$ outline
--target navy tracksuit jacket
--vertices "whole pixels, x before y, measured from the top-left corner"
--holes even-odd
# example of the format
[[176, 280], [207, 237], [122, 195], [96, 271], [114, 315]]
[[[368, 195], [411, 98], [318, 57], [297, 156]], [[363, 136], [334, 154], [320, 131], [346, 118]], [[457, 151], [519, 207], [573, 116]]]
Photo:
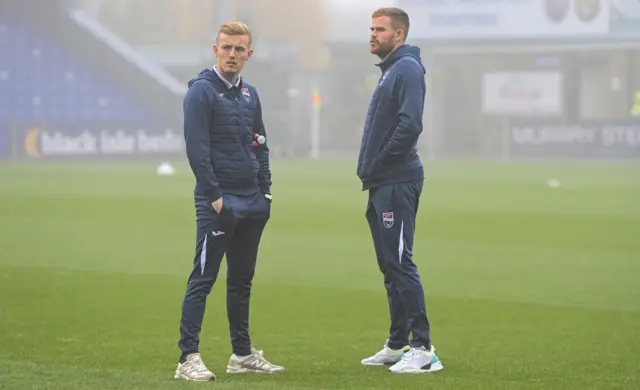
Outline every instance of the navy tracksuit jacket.
[[[417, 142], [423, 128], [422, 121], [426, 93], [425, 70], [421, 61], [419, 48], [404, 44], [378, 65], [382, 72], [378, 85], [374, 93], [367, 113], [358, 162], [357, 173], [362, 182], [362, 189], [370, 191], [366, 213], [374, 243], [375, 252], [387, 292], [391, 317], [390, 333], [388, 344], [390, 348], [398, 349], [409, 344], [415, 347], [430, 348], [430, 326], [427, 317], [423, 287], [415, 264], [412, 260], [412, 252], [416, 218], [424, 177], [424, 169], [417, 152]], [[410, 332], [413, 337], [409, 343]]]
[[[254, 148], [252, 144], [254, 132], [266, 137], [259, 97], [254, 87], [241, 78], [235, 86], [222, 79], [215, 70], [206, 69], [189, 82], [189, 88], [183, 102], [186, 153], [196, 180], [194, 194], [197, 227], [196, 250], [192, 272], [189, 278], [182, 309], [179, 346], [182, 352], [181, 361], [190, 353], [198, 352], [201, 328], [204, 316], [206, 300], [217, 278], [223, 255], [227, 256], [227, 311], [233, 353], [240, 356], [249, 355], [251, 346], [249, 331], [249, 301], [260, 239], [270, 215], [270, 202], [264, 194], [270, 194], [271, 178], [268, 142]], [[223, 197], [223, 207], [218, 215], [214, 210], [211, 202]]]

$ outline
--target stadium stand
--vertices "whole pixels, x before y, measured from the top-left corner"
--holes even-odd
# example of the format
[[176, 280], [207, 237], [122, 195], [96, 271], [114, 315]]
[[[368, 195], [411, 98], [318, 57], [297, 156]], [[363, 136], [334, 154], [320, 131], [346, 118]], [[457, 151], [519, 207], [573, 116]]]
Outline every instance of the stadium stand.
[[103, 76], [84, 61], [58, 45], [55, 38], [49, 36], [43, 31], [13, 18], [3, 13], [0, 17], [0, 50], [3, 54], [0, 58], [0, 117], [15, 120], [31, 120], [36, 119], [51, 120], [120, 119], [137, 119], [149, 114], [147, 109], [124, 90], [107, 81]]

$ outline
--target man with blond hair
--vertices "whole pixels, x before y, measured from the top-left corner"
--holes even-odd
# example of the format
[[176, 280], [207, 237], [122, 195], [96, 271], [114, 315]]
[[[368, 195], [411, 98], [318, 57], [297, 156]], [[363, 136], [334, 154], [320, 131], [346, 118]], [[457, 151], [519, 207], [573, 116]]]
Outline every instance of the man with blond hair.
[[388, 299], [391, 320], [388, 338], [382, 350], [361, 361], [365, 365], [379, 366], [390, 365], [389, 371], [396, 373], [424, 373], [442, 370], [443, 366], [431, 343], [430, 325], [427, 316], [423, 287], [416, 265], [412, 259], [415, 224], [424, 177], [424, 169], [417, 152], [417, 142], [423, 128], [422, 119], [426, 93], [425, 70], [421, 60], [419, 48], [405, 43], [410, 24], [408, 14], [400, 8], [382, 8], [373, 12], [370, 41], [370, 52], [381, 58], [380, 66], [382, 73], [375, 90], [366, 117], [358, 163], [357, 173], [362, 182], [362, 189], [369, 192], [366, 214], [373, 240], [378, 265], [383, 275]]
[[262, 352], [252, 346], [249, 334], [249, 303], [259, 244], [263, 231], [270, 216], [271, 200], [271, 173], [269, 163], [269, 152], [259, 96], [255, 88], [239, 76], [245, 64], [252, 56], [251, 31], [243, 22], [231, 22], [221, 26], [213, 49], [218, 63], [211, 69], [204, 69], [188, 83], [189, 87], [183, 102], [186, 154], [195, 178], [194, 200], [196, 212], [197, 235], [195, 256], [182, 307], [179, 346], [182, 353], [175, 374], [176, 379], [196, 381], [208, 381], [216, 378], [203, 362], [199, 349], [200, 335], [207, 298], [217, 278], [223, 256], [227, 257], [227, 312], [232, 350], [226, 373], [270, 372], [284, 372], [284, 367], [273, 365], [265, 359]]

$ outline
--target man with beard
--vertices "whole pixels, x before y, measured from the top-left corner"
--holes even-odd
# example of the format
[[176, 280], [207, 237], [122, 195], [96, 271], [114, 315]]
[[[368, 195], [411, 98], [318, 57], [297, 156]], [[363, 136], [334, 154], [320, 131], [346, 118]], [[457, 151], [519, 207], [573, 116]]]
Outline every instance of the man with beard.
[[[405, 44], [409, 27], [409, 18], [406, 12], [397, 8], [380, 8], [372, 14], [370, 52], [380, 58], [381, 77], [375, 90], [367, 113], [358, 163], [357, 173], [362, 182], [362, 189], [369, 191], [366, 215], [370, 228], [379, 267], [383, 275], [391, 314], [390, 335], [382, 350], [372, 356], [362, 360], [362, 364], [377, 366], [391, 365], [390, 371], [396, 373], [424, 373], [442, 370], [443, 366], [436, 354], [430, 338], [430, 326], [427, 316], [423, 287], [415, 263], [411, 260], [416, 217], [424, 178], [424, 169], [417, 152], [417, 142], [423, 128], [422, 121], [426, 90], [423, 67], [419, 48]], [[409, 343], [410, 332], [413, 337]]]

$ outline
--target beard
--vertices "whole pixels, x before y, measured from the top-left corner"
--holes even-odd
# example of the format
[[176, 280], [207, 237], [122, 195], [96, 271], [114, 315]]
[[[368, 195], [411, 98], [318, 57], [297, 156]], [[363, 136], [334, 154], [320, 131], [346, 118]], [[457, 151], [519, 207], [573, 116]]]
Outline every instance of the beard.
[[393, 51], [394, 47], [393, 43], [391, 41], [385, 42], [377, 42], [376, 40], [376, 45], [374, 49], [372, 50], [372, 54], [376, 55], [382, 60], [385, 58]]

